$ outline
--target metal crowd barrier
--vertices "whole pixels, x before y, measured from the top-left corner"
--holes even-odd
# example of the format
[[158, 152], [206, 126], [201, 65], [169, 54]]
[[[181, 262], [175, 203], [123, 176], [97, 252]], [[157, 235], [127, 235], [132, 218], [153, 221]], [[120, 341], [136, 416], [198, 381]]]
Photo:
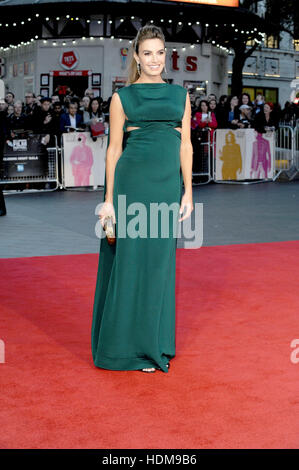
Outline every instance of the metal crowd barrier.
[[193, 186], [207, 184], [213, 179], [214, 167], [213, 162], [214, 164], [213, 152], [211, 138], [211, 132], [207, 129], [201, 129], [201, 131], [197, 128], [191, 132], [191, 137], [193, 149], [193, 166], [192, 170]]
[[[275, 166], [274, 170], [275, 172], [272, 182], [276, 180], [283, 174], [287, 177], [289, 181], [293, 180], [299, 172], [299, 124], [294, 128], [289, 125], [282, 125], [275, 131], [275, 154], [274, 158]], [[210, 132], [206, 131], [206, 136], [201, 136], [200, 141], [194, 131], [192, 139], [193, 151], [193, 167], [192, 176], [206, 177], [206, 180], [197, 183], [193, 182], [193, 185], [206, 184], [212, 180], [216, 181], [215, 168], [216, 140], [217, 132], [217, 128], [213, 134], [213, 139], [210, 138]], [[242, 183], [240, 180], [235, 182]], [[231, 183], [234, 181], [228, 181]]]
[[[47, 170], [44, 175], [37, 175], [31, 174], [22, 176], [21, 173], [16, 176], [6, 176], [4, 171], [2, 168], [0, 179], [0, 184], [3, 189], [4, 194], [11, 194], [23, 192], [27, 193], [41, 191], [45, 192], [54, 191], [59, 187], [58, 168], [59, 165], [58, 160], [58, 152], [56, 135], [55, 137], [55, 146], [51, 147], [47, 147]], [[22, 153], [17, 151], [15, 155], [21, 155]], [[40, 187], [42, 182], [44, 187]], [[11, 189], [8, 187], [11, 186]]]
[[298, 124], [294, 130], [293, 151], [294, 165], [296, 170], [290, 178], [290, 180], [294, 179], [297, 174], [299, 174], [299, 122]]
[[289, 180], [293, 179], [296, 173], [296, 169], [294, 149], [294, 130], [292, 126], [286, 125], [282, 125], [276, 130], [275, 153], [275, 171], [276, 173], [273, 179], [274, 181], [277, 179], [283, 174], [287, 176]]

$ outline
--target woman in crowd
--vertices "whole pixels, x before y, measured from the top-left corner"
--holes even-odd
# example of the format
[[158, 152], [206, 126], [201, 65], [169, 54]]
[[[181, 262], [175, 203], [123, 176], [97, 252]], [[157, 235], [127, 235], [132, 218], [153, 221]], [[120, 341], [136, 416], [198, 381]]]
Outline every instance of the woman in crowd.
[[[96, 135], [93, 131], [95, 125], [96, 126], [100, 129], [96, 129], [96, 133], [101, 130], [100, 128], [101, 126], [104, 134], [105, 126], [105, 115], [102, 111], [101, 106], [98, 99], [96, 98], [92, 98], [89, 105], [88, 111], [84, 111], [83, 115], [83, 119], [84, 123], [88, 129], [89, 129], [94, 140], [96, 139]], [[102, 126], [96, 124], [101, 122]]]
[[200, 111], [200, 102], [202, 98], [199, 96], [197, 96], [191, 104], [191, 129], [193, 129], [193, 130], [197, 128], [197, 123], [195, 119], [195, 114]]
[[239, 100], [237, 96], [233, 95], [228, 98], [227, 103], [225, 117], [226, 122], [224, 127], [234, 129], [238, 129], [239, 127], [238, 123], [239, 123], [240, 116], [239, 105]]
[[199, 111], [195, 113], [194, 120], [198, 127], [202, 130], [209, 130], [210, 134], [210, 140], [212, 140], [214, 131], [217, 127], [217, 122], [216, 117], [214, 111], [210, 111], [209, 108], [209, 104], [207, 100], [201, 100], [200, 102], [200, 106]]
[[103, 123], [104, 121], [105, 116], [102, 111], [101, 106], [98, 99], [97, 98], [93, 98], [90, 102], [89, 106], [87, 111], [84, 111], [84, 116], [83, 114], [84, 119], [84, 123], [89, 125], [92, 123], [98, 122], [98, 120], [102, 120]]
[[88, 112], [91, 100], [89, 96], [84, 96], [81, 101], [80, 104], [80, 109], [83, 113], [83, 117], [84, 116], [84, 112]]
[[191, 106], [192, 110], [193, 112], [194, 110], [194, 114], [198, 111], [200, 106], [200, 102], [202, 98], [202, 96], [197, 96]]
[[260, 113], [262, 114], [265, 101], [265, 99], [263, 95], [261, 94], [257, 94], [256, 98], [254, 101], [252, 115], [253, 119]]
[[252, 111], [252, 107], [247, 104], [242, 104], [239, 108], [240, 114], [240, 118], [238, 124], [239, 127], [242, 128], [251, 128], [253, 124], [253, 121], [251, 115]]
[[264, 104], [263, 108], [263, 112], [258, 113], [255, 118], [254, 122], [254, 126], [255, 130], [259, 133], [264, 133], [270, 130], [274, 130], [278, 128], [278, 120], [276, 116], [275, 116], [273, 112], [273, 107], [274, 109], [273, 103], [269, 102], [268, 102]]
[[240, 97], [239, 99], [239, 103], [241, 103], [241, 105], [246, 105], [250, 107], [253, 107], [253, 103], [251, 102], [250, 95], [248, 93], [244, 92], [243, 92]]
[[216, 112], [215, 114], [218, 125], [218, 128], [225, 128], [227, 124], [226, 113], [226, 109], [227, 105], [226, 105], [228, 97], [227, 95], [221, 95], [219, 101], [219, 102], [216, 107]]
[[208, 101], [209, 105], [208, 104], [209, 111], [213, 112], [215, 115], [216, 118], [216, 113], [217, 103], [215, 99], [212, 99]]

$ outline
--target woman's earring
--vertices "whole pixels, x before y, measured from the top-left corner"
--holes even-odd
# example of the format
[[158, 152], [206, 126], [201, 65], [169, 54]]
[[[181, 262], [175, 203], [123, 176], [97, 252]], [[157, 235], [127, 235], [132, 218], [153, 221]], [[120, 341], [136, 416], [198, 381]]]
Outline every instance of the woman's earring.
[[141, 74], [140, 63], [137, 63], [137, 68], [139, 76]]

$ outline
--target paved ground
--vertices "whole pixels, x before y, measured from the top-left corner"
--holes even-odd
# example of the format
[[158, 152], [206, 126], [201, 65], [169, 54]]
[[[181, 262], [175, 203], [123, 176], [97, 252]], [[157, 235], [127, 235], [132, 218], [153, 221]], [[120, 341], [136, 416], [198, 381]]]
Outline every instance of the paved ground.
[[[5, 196], [8, 215], [0, 217], [0, 257], [5, 258], [67, 254], [98, 253], [100, 240], [95, 233], [95, 225], [98, 219], [95, 213], [96, 205], [102, 201], [103, 191], [59, 190], [52, 192], [10, 194]], [[272, 182], [242, 185], [213, 183], [194, 187], [194, 202], [201, 202], [203, 206], [203, 246], [295, 240], [299, 240], [299, 181], [285, 182]], [[178, 247], [183, 246], [179, 239]]]

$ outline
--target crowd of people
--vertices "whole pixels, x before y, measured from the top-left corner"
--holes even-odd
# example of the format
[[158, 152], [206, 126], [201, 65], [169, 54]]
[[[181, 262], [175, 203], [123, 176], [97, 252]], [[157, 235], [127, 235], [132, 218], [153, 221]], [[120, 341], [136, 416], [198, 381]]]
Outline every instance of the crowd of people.
[[[11, 140], [18, 135], [18, 131], [23, 132], [29, 131], [35, 134], [44, 134], [43, 144], [50, 146], [61, 145], [61, 135], [66, 132], [81, 130], [89, 131], [94, 141], [100, 135], [108, 133], [109, 123], [109, 111], [111, 96], [105, 101], [100, 97], [95, 97], [92, 89], [86, 89], [83, 97], [76, 96], [70, 88], [66, 87], [65, 94], [61, 95], [58, 87], [50, 98], [30, 92], [26, 92], [24, 101], [15, 99], [14, 92], [8, 91], [4, 99], [0, 99], [0, 145], [2, 150], [5, 142]], [[207, 140], [207, 134], [212, 141], [215, 130], [223, 128], [238, 129], [254, 128], [260, 133], [277, 129], [280, 123], [292, 125], [296, 125], [299, 115], [299, 109], [298, 104], [286, 102], [283, 110], [280, 105], [265, 101], [264, 95], [258, 94], [253, 102], [248, 93], [242, 93], [241, 96], [232, 96], [223, 95], [217, 100], [216, 94], [211, 94], [206, 97], [197, 97], [192, 103], [191, 132], [194, 151], [198, 156], [202, 151], [201, 142]], [[5, 215], [6, 211], [2, 193], [0, 188], [0, 215]], [[197, 158], [193, 165], [193, 172], [199, 171], [197, 167], [201, 158]]]
[[[191, 107], [192, 111], [191, 120], [191, 139], [193, 147], [193, 170], [194, 182], [198, 179], [201, 183], [201, 175], [212, 174], [214, 162], [213, 161], [216, 154], [214, 135], [216, 129], [232, 129], [232, 130], [253, 128], [261, 134], [278, 129], [280, 124], [287, 124], [294, 127], [299, 117], [299, 108], [297, 104], [287, 102], [284, 109], [282, 111], [280, 105], [265, 101], [264, 95], [258, 94], [252, 103], [249, 93], [243, 92], [240, 96], [232, 95], [222, 95], [218, 101], [215, 94], [211, 94], [204, 98], [198, 97], [193, 101]], [[214, 152], [209, 152], [209, 147], [208, 142], [213, 143]]]
[[29, 92], [25, 94], [25, 101], [16, 100], [13, 92], [7, 92], [5, 99], [0, 100], [0, 139], [3, 141], [12, 140], [16, 135], [16, 130], [31, 131], [36, 134], [45, 134], [44, 141], [46, 145], [55, 146], [55, 135], [57, 138], [57, 142], [59, 146], [62, 133], [80, 129], [90, 131], [93, 138], [101, 133], [105, 133], [108, 126], [108, 117], [110, 100], [106, 101], [99, 97], [95, 97], [91, 89], [86, 90], [84, 96], [80, 98], [74, 95], [70, 89], [68, 89], [68, 94], [61, 96], [55, 93], [50, 97], [46, 97]]
[[[69, 87], [64, 95], [59, 95], [58, 88], [51, 97], [46, 97], [29, 92], [25, 94], [25, 101], [15, 100], [14, 92], [7, 92], [5, 99], [0, 100], [0, 140], [8, 140], [14, 138], [16, 129], [30, 130], [34, 133], [46, 135], [44, 142], [50, 146], [55, 145], [55, 136], [59, 147], [62, 133], [79, 129], [89, 130], [95, 140], [98, 134], [108, 133], [109, 119], [109, 109], [111, 97], [106, 101], [99, 97], [94, 96], [93, 90], [87, 88], [82, 98], [75, 95]], [[295, 121], [299, 118], [298, 105], [288, 102], [282, 111], [279, 105], [274, 105], [270, 102], [266, 102], [262, 95], [257, 95], [253, 103], [248, 93], [242, 93], [240, 97], [223, 95], [219, 99], [213, 94], [208, 95], [205, 100], [198, 96], [192, 104], [192, 110], [191, 129], [197, 131], [208, 130], [212, 139], [215, 128], [228, 128], [233, 129], [254, 128], [259, 132], [264, 132], [268, 129], [276, 129], [281, 121], [286, 123]]]
[[215, 94], [211, 94], [205, 99], [197, 97], [192, 105], [192, 114], [191, 127], [193, 131], [197, 131], [208, 130], [212, 139], [215, 129], [236, 129], [253, 128], [260, 133], [264, 133], [269, 130], [276, 130], [281, 122], [288, 124], [294, 125], [299, 117], [299, 109], [298, 105], [294, 103], [286, 102], [284, 110], [282, 110], [279, 104], [274, 104], [271, 102], [266, 102], [263, 95], [258, 94], [252, 103], [249, 94], [244, 92], [241, 96], [231, 95], [222, 95], [218, 102]]

